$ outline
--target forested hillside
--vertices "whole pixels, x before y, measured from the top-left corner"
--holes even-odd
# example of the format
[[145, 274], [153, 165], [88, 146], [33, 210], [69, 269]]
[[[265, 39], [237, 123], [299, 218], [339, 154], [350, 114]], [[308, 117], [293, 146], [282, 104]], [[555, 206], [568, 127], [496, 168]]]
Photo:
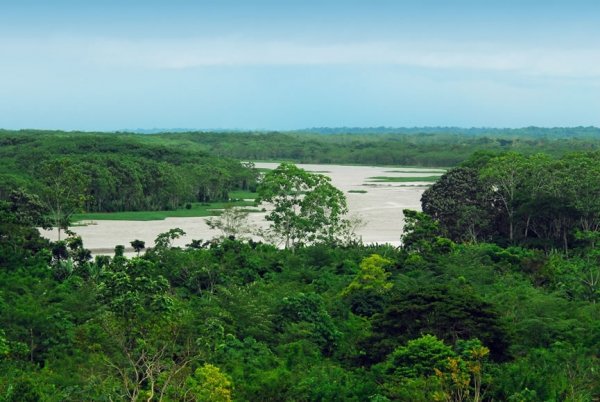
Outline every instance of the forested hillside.
[[[47, 213], [37, 197], [24, 190], [12, 192], [0, 206], [0, 401], [124, 400], [201, 401], [258, 400], [281, 401], [594, 401], [600, 397], [600, 244], [597, 240], [600, 221], [598, 154], [579, 153], [561, 156], [479, 153], [448, 172], [423, 195], [423, 212], [407, 211], [402, 248], [340, 240], [331, 231], [281, 250], [270, 244], [225, 237], [209, 242], [192, 242], [185, 248], [172, 247], [181, 230], [172, 230], [157, 237], [156, 246], [137, 257], [125, 258], [119, 248], [113, 256], [91, 256], [77, 236], [55, 244], [40, 238], [35, 228]], [[332, 227], [338, 215], [323, 216], [323, 204], [313, 201], [311, 213], [298, 207], [315, 189], [342, 213], [344, 202], [328, 182], [285, 165], [269, 174], [258, 192], [281, 207], [270, 219], [280, 234], [289, 233], [290, 221], [303, 235]], [[310, 228], [307, 221], [285, 211], [286, 204], [303, 218], [320, 212], [321, 224]], [[312, 186], [291, 188], [282, 178], [300, 175]], [[294, 197], [302, 189], [305, 198]]]

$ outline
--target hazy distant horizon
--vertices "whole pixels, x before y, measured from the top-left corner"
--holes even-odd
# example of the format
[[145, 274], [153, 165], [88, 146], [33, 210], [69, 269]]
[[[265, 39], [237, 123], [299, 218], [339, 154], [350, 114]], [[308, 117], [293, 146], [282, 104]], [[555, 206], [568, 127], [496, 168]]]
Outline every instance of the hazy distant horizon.
[[115, 130], [77, 129], [45, 128], [33, 128], [29, 127], [19, 128], [10, 128], [0, 127], [0, 131], [38, 131], [43, 132], [50, 131], [73, 132], [96, 133], [126, 133], [149, 134], [172, 133], [203, 132], [227, 133], [232, 132], [248, 133], [254, 132], [259, 133], [263, 132], [300, 133], [304, 132], [308, 133], [312, 132], [333, 131], [343, 132], [364, 131], [413, 131], [433, 132], [437, 130], [450, 131], [454, 130], [459, 131], [476, 131], [483, 130], [500, 131], [537, 130], [572, 130], [577, 129], [594, 130], [598, 130], [600, 135], [600, 126], [555, 126], [551, 127], [535, 126], [511, 127], [479, 127], [473, 126], [469, 127], [449, 126], [415, 126], [411, 127], [393, 126], [364, 126], [360, 127], [334, 126], [329, 127], [309, 127], [289, 129], [265, 128], [134, 128], [123, 128]]

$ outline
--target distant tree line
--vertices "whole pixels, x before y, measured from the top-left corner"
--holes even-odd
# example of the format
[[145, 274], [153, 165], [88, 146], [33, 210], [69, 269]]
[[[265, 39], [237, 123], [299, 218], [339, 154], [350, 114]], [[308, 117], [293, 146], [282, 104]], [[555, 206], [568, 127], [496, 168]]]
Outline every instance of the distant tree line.
[[0, 198], [6, 199], [12, 189], [24, 188], [47, 199], [60, 192], [76, 188], [81, 197], [79, 205], [88, 212], [101, 212], [174, 209], [188, 202], [209, 202], [228, 199], [228, 193], [234, 189], [255, 190], [258, 173], [250, 164], [244, 164], [228, 158], [213, 156], [196, 148], [192, 149], [174, 142], [166, 144], [141, 141], [142, 136], [107, 134], [24, 132], [0, 132]]
[[600, 149], [600, 129], [592, 128], [545, 129], [541, 128], [509, 129], [468, 129], [448, 128], [410, 129], [346, 129], [322, 129], [293, 132], [203, 132], [156, 134], [148, 137], [171, 141], [184, 141], [201, 147], [212, 154], [246, 160], [284, 160], [302, 163], [381, 165], [411, 165], [429, 167], [448, 167], [458, 165], [476, 151], [489, 151], [500, 153], [512, 151], [527, 154], [543, 152], [553, 156], [559, 156], [569, 152]]
[[[128, 155], [180, 165], [189, 162], [195, 163], [201, 158], [229, 158], [252, 161], [290, 161], [298, 163], [314, 163], [380, 165], [410, 165], [430, 167], [449, 167], [457, 165], [479, 150], [497, 153], [516, 152], [528, 155], [540, 152], [556, 157], [575, 151], [600, 150], [600, 129], [594, 127], [548, 128], [533, 127], [514, 129], [432, 127], [426, 128], [380, 128], [322, 128], [283, 132], [271, 131], [267, 132], [257, 131], [181, 132], [149, 134], [138, 134], [122, 132], [112, 133], [96, 133], [28, 130], [16, 131], [0, 130], [0, 148], [26, 145], [37, 154], [24, 155], [21, 165], [26, 166], [40, 157], [73, 154], [109, 154]], [[52, 138], [41, 143], [35, 139]]]

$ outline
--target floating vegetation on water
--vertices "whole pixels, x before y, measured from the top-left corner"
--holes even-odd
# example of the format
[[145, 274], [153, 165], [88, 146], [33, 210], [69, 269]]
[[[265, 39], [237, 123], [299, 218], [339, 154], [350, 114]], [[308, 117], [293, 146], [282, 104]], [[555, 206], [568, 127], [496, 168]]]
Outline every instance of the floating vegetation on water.
[[412, 182], [434, 182], [438, 180], [441, 176], [428, 176], [408, 177], [404, 177], [382, 176], [375, 176], [367, 178], [372, 182], [397, 182], [401, 183]]

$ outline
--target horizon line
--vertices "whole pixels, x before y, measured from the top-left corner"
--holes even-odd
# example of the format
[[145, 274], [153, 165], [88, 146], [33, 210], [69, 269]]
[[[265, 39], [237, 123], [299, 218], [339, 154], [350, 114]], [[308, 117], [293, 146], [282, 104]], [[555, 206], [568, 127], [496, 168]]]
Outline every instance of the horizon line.
[[513, 127], [489, 126], [444, 126], [438, 125], [436, 126], [318, 126], [288, 129], [272, 128], [183, 128], [179, 127], [165, 128], [158, 127], [146, 128], [127, 128], [111, 130], [95, 129], [73, 129], [51, 128], [4, 128], [0, 127], [0, 132], [11, 131], [30, 131], [49, 132], [56, 131], [68, 133], [126, 133], [141, 134], [145, 133], [150, 134], [203, 132], [205, 133], [218, 132], [278, 132], [282, 133], [291, 132], [300, 132], [324, 130], [427, 130], [442, 129], [446, 130], [450, 129], [459, 130], [511, 130], [538, 129], [548, 130], [565, 129], [593, 129], [600, 130], [600, 126], [590, 125], [564, 126], [544, 126], [534, 125]]

